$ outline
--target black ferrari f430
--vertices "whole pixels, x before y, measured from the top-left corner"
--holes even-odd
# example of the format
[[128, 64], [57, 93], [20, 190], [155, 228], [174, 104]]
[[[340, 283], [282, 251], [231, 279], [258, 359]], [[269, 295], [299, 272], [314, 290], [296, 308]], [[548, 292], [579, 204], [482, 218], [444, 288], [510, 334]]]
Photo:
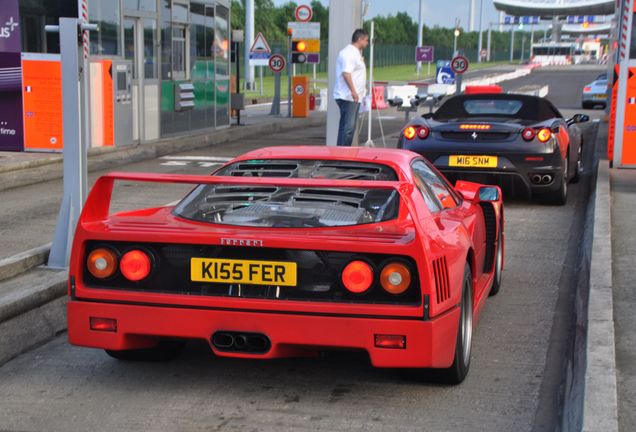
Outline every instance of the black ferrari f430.
[[522, 185], [533, 195], [541, 195], [547, 202], [559, 205], [566, 204], [568, 183], [578, 181], [582, 168], [582, 134], [578, 124], [589, 120], [588, 115], [578, 114], [566, 120], [555, 106], [547, 99], [535, 96], [512, 94], [466, 94], [450, 97], [433, 113], [414, 118], [402, 130], [398, 146], [422, 154], [452, 181], [459, 179], [501, 184]]

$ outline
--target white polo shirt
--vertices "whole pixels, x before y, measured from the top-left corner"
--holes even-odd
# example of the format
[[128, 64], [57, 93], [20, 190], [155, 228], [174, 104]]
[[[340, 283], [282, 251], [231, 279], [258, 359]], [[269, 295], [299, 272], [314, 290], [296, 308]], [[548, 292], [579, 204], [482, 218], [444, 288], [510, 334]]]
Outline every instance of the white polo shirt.
[[351, 44], [341, 50], [338, 56], [336, 66], [336, 74], [337, 78], [333, 93], [333, 98], [353, 101], [351, 92], [342, 74], [343, 72], [350, 73], [354, 87], [361, 100], [366, 95], [366, 67], [360, 50]]

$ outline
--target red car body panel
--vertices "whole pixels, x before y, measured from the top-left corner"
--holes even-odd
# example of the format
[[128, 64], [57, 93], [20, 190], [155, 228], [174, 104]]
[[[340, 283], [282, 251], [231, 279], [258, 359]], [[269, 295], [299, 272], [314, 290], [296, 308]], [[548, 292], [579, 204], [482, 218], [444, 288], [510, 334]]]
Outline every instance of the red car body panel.
[[[309, 159], [354, 161], [386, 164], [395, 170], [399, 181], [346, 180], [293, 178], [197, 176], [130, 173], [113, 173], [99, 178], [89, 196], [76, 229], [69, 271], [68, 336], [71, 344], [114, 350], [120, 350], [150, 347], [162, 338], [205, 339], [217, 355], [233, 357], [270, 358], [303, 355], [335, 347], [367, 350], [374, 367], [447, 367], [453, 362], [459, 319], [459, 307], [465, 263], [469, 260], [473, 273], [475, 323], [493, 283], [494, 269], [485, 269], [483, 264], [488, 250], [484, 213], [477, 199], [481, 185], [463, 182], [462, 191], [464, 198], [456, 208], [431, 213], [414, 182], [410, 168], [411, 162], [422, 159], [417, 154], [402, 150], [322, 147], [279, 147], [250, 152], [229, 162], [256, 159]], [[159, 241], [163, 244], [219, 245], [227, 238], [245, 240], [258, 238], [267, 248], [334, 251], [356, 253], [378, 253], [411, 257], [416, 264], [421, 294], [419, 305], [325, 302], [144, 292], [89, 287], [84, 282], [87, 241], [151, 243]], [[172, 206], [108, 214], [114, 180], [171, 183], [332, 187], [350, 187], [395, 189], [401, 196], [399, 214], [396, 219], [374, 224], [321, 228], [268, 228], [222, 225], [187, 220], [172, 214]], [[218, 351], [209, 340], [216, 331], [255, 332], [265, 334], [271, 341], [271, 347], [266, 353], [258, 354]], [[406, 337], [406, 349], [379, 348], [374, 345], [374, 334], [402, 335]], [[89, 325], [90, 316], [117, 319], [117, 332], [93, 331]], [[500, 199], [491, 203], [498, 232], [503, 232], [503, 206]]]

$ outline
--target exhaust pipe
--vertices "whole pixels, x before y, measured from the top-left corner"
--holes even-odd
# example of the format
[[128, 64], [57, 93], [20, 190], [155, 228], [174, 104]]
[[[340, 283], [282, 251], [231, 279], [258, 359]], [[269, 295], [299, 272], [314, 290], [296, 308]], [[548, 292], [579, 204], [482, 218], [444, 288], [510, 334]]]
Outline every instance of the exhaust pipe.
[[235, 344], [235, 339], [233, 335], [229, 333], [222, 332], [218, 332], [213, 335], [212, 342], [215, 347], [220, 349], [225, 350], [232, 348]]
[[552, 176], [550, 175], [543, 175], [541, 179], [541, 182], [544, 184], [548, 184], [552, 182]]
[[259, 335], [252, 335], [247, 338], [247, 346], [250, 351], [261, 352], [266, 351], [269, 344], [268, 340], [265, 336]]
[[234, 342], [234, 346], [236, 349], [241, 351], [246, 349], [247, 345], [247, 338], [244, 334], [240, 334], [235, 337]]
[[532, 175], [531, 180], [533, 184], [540, 184], [542, 179], [541, 175], [537, 174], [533, 174], [535, 175]]

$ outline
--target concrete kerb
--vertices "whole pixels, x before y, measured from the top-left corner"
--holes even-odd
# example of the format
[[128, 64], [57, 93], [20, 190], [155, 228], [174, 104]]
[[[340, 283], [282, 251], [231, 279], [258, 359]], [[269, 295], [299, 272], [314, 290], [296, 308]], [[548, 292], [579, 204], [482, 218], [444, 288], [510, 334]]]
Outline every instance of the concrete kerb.
[[[88, 159], [90, 172], [106, 169], [126, 163], [136, 162], [174, 153], [181, 152], [238, 140], [249, 136], [270, 134], [295, 128], [302, 128], [323, 125], [326, 121], [326, 117], [322, 114], [303, 119], [273, 119], [268, 122], [238, 127], [232, 127], [191, 136], [165, 138], [154, 142], [115, 148], [99, 148], [90, 150]], [[0, 167], [0, 191], [38, 183], [45, 181], [61, 178], [62, 174], [62, 154], [45, 158], [8, 164]]]
[[588, 307], [588, 320], [586, 353], [587, 363], [585, 374], [583, 425], [583, 432], [618, 432], [618, 418], [614, 323], [613, 312], [611, 236], [611, 204], [608, 161], [604, 160], [599, 162], [595, 195], [594, 226], [590, 275], [590, 287]]
[[18, 275], [32, 268], [42, 264], [47, 260], [51, 245], [51, 243], [46, 244], [21, 253], [8, 258], [0, 259], [0, 281], [6, 280]]

